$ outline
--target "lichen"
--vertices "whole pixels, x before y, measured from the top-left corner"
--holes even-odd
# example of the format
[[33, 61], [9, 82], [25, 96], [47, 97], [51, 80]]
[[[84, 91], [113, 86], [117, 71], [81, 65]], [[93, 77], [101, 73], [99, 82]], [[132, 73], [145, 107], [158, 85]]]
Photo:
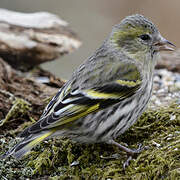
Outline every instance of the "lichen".
[[[180, 176], [180, 107], [174, 103], [168, 107], [164, 107], [157, 109], [148, 109], [141, 117], [134, 126], [117, 139], [117, 142], [124, 144], [127, 143], [130, 148], [137, 148], [139, 143], [149, 147], [148, 149], [144, 151], [131, 161], [129, 166], [124, 171], [123, 164], [127, 157], [126, 153], [122, 152], [116, 147], [105, 144], [78, 144], [66, 138], [60, 138], [52, 139], [43, 142], [37, 146], [26, 156], [22, 160], [18, 161], [11, 157], [0, 161], [0, 174], [8, 179], [13, 179], [18, 178], [22, 179], [29, 178], [34, 179], [42, 177], [47, 177], [52, 180], [67, 179], [122, 179], [132, 179], [136, 180], [153, 179], [178, 179]], [[11, 137], [1, 137], [0, 151], [3, 152], [16, 143]]]

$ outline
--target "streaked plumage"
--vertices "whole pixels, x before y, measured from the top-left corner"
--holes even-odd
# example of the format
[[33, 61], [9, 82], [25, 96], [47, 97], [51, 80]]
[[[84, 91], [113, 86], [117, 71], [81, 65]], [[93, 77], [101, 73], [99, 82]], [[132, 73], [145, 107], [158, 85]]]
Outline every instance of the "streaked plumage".
[[47, 106], [43, 114], [38, 122], [24, 130], [20, 135], [23, 139], [20, 143], [6, 153], [5, 156], [13, 155], [18, 158], [22, 156], [34, 146], [43, 140], [58, 135], [65, 136], [80, 142], [90, 143], [101, 142], [112, 143], [114, 138], [125, 132], [135, 122], [145, 109], [151, 95], [152, 87], [153, 72], [156, 61], [157, 52], [164, 47], [164, 50], [171, 50], [164, 44], [171, 44], [161, 36], [154, 24], [141, 15], [133, 15], [127, 17], [119, 24], [114, 27], [111, 34], [104, 42], [102, 46], [75, 71], [69, 81], [68, 80]]

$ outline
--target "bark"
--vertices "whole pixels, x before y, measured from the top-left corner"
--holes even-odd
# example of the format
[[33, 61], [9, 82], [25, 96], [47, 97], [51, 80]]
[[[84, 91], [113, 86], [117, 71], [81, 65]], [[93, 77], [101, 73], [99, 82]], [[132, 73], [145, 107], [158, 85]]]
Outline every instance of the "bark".
[[[16, 128], [23, 122], [31, 120], [38, 120], [45, 106], [53, 95], [57, 93], [58, 89], [62, 86], [64, 82], [50, 73], [46, 71], [39, 69], [35, 72], [36, 76], [28, 76], [26, 77], [24, 73], [20, 73], [10, 67], [7, 63], [0, 59], [0, 121], [0, 127], [3, 126], [3, 128], [0, 128], [0, 135], [4, 130], [8, 130], [10, 128]], [[37, 81], [37, 77], [44, 77], [48, 80], [46, 84], [42, 84], [41, 82]]]
[[29, 14], [25, 13], [15, 12], [3, 9], [0, 9], [0, 56], [12, 66], [16, 69], [26, 71], [44, 62], [53, 60], [58, 58], [64, 54], [71, 52], [79, 47], [81, 44], [76, 34], [68, 27], [68, 23], [62, 20], [58, 16], [46, 12], [30, 13]]

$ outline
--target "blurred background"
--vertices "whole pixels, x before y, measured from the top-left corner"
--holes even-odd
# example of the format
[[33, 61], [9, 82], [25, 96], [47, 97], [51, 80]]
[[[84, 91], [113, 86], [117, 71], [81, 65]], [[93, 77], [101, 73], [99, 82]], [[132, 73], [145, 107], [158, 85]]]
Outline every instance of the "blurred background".
[[44, 68], [52, 72], [56, 75], [64, 79], [68, 79], [75, 68], [81, 64], [85, 59], [93, 53], [95, 49], [101, 45], [103, 41], [110, 32], [113, 25], [119, 23], [125, 16], [133, 14], [138, 13], [142, 14], [152, 20], [158, 27], [161, 33], [165, 38], [174, 43], [178, 48], [180, 45], [180, 40], [179, 35], [180, 29], [180, 25], [179, 21], [180, 17], [180, 1], [178, 0], [169, 1], [161, 0], [156, 1], [150, 0], [105, 0], [47, 0], [0, 0], [0, 7], [12, 10], [23, 12], [28, 12], [47, 11], [56, 14], [69, 23], [71, 28], [76, 32], [83, 43], [81, 47], [76, 51], [70, 54], [66, 55], [60, 59], [55, 61], [49, 62], [43, 65]]

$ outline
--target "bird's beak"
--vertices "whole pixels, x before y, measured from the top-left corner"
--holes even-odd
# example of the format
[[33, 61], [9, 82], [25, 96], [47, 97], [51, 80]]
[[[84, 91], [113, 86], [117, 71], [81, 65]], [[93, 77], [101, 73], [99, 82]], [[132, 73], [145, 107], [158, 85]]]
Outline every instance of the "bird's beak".
[[160, 36], [156, 42], [155, 44], [154, 42], [154, 46], [157, 52], [158, 51], [174, 51], [174, 48], [171, 47], [177, 47], [175, 45], [167, 40], [161, 36]]

